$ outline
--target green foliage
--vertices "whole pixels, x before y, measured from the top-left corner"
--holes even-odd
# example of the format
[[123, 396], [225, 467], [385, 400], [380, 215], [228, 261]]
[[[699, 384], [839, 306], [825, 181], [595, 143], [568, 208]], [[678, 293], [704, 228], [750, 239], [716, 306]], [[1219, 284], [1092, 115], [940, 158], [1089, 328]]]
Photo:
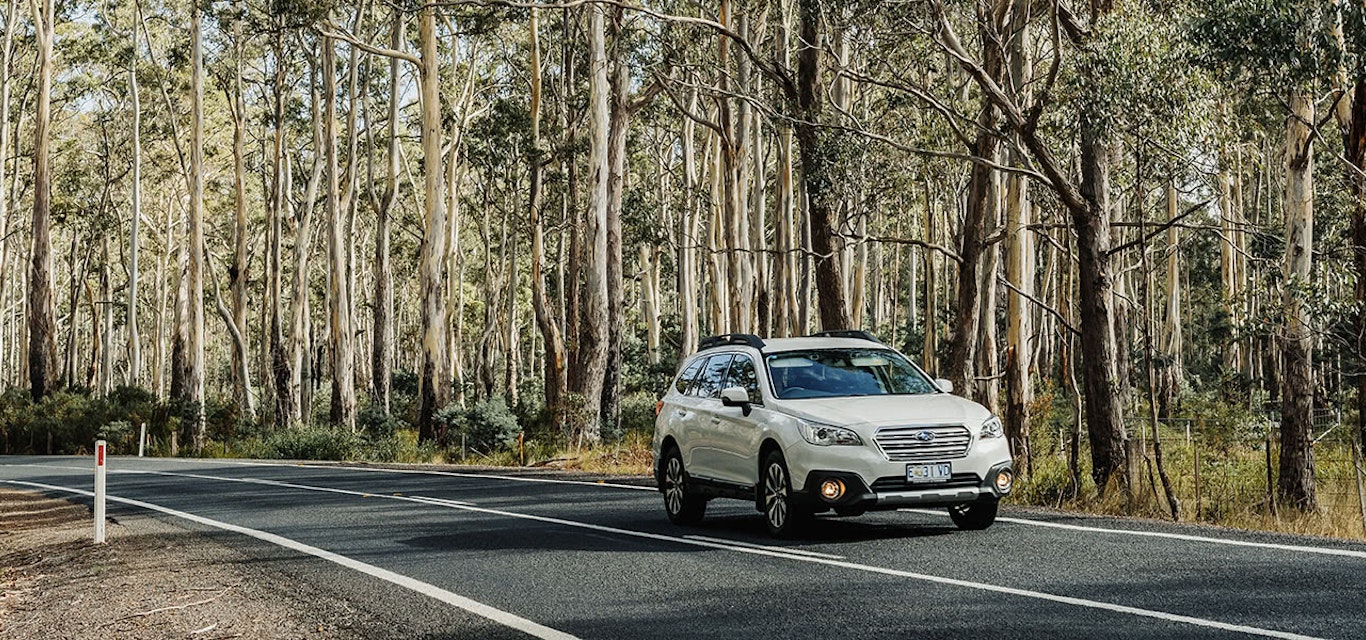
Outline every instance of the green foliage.
[[655, 424], [657, 396], [649, 391], [641, 391], [628, 394], [622, 399], [621, 416], [621, 427], [622, 435], [633, 432], [647, 434], [652, 434]]
[[359, 411], [356, 418], [357, 428], [360, 432], [371, 438], [387, 438], [392, 436], [407, 424], [393, 413], [386, 413], [382, 405], [370, 401]]
[[180, 419], [170, 406], [157, 402], [151, 393], [141, 388], [120, 386], [104, 397], [94, 396], [87, 390], [65, 390], [52, 393], [37, 404], [32, 403], [28, 389], [10, 388], [0, 395], [0, 451], [7, 453], [75, 454], [91, 450], [96, 439], [107, 439], [113, 453], [128, 453], [136, 451], [138, 432], [142, 424], [147, 424], [149, 439], [166, 438], [180, 423]]
[[1066, 106], [1076, 110], [1083, 125], [1108, 130], [1120, 129], [1143, 138], [1169, 141], [1182, 133], [1182, 122], [1190, 111], [1191, 104], [1205, 84], [1199, 74], [1189, 66], [1190, 46], [1181, 36], [1183, 24], [1170, 15], [1134, 8], [1130, 11], [1117, 10], [1092, 27], [1093, 35], [1079, 51], [1073, 67], [1069, 66], [1060, 95]]
[[362, 438], [343, 430], [315, 427], [305, 427], [279, 431], [265, 438], [255, 456], [267, 459], [302, 460], [351, 460], [356, 458], [362, 444]]
[[452, 446], [462, 442], [467, 449], [480, 453], [489, 453], [506, 448], [514, 443], [521, 430], [516, 417], [501, 396], [478, 402], [467, 408], [452, 404], [438, 411], [434, 419], [447, 429], [447, 440]]
[[1270, 86], [1306, 85], [1335, 73], [1343, 54], [1334, 40], [1329, 25], [1336, 4], [1323, 0], [1228, 0], [1200, 4], [1201, 10], [1190, 24], [1189, 37], [1199, 53], [1193, 59], [1232, 82], [1251, 80]]

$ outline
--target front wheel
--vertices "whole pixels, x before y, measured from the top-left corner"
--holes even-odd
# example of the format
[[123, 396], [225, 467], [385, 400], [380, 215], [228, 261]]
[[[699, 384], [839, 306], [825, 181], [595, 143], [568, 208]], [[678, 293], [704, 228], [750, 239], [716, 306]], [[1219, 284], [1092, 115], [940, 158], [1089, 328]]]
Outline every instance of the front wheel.
[[689, 489], [681, 455], [676, 448], [671, 448], [665, 455], [663, 481], [661, 485], [667, 514], [670, 521], [678, 525], [694, 525], [700, 523], [704, 516], [707, 503], [705, 498], [694, 494]]
[[763, 469], [763, 508], [767, 530], [772, 535], [778, 537], [792, 537], [798, 534], [809, 518], [809, 512], [798, 503], [793, 492], [789, 473], [782, 452], [774, 450], [766, 458]]
[[952, 520], [957, 527], [962, 530], [985, 530], [993, 524], [998, 512], [999, 502], [993, 501], [954, 506], [949, 508], [949, 513]]

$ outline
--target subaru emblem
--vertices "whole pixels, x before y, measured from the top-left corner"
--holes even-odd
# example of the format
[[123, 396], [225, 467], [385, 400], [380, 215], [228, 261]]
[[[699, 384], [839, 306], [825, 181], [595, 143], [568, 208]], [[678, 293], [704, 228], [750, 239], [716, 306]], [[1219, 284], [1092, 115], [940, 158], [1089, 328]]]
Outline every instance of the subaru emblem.
[[928, 442], [932, 441], [936, 438], [936, 434], [931, 431], [921, 431], [916, 433], [914, 437], [919, 441], [924, 442]]

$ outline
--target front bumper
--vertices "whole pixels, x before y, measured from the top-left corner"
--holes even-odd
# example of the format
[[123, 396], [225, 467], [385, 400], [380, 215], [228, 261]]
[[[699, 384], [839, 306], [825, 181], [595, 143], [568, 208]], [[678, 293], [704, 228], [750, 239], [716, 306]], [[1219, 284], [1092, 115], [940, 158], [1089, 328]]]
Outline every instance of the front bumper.
[[[908, 507], [943, 507], [1000, 500], [1010, 493], [1010, 489], [1000, 490], [994, 481], [1002, 471], [1013, 474], [1012, 462], [1008, 459], [990, 466], [982, 473], [968, 470], [956, 473], [947, 481], [928, 483], [908, 483], [903, 475], [881, 477], [868, 482], [856, 472], [816, 469], [805, 473], [803, 487], [795, 493], [807, 507], [816, 511], [834, 509], [840, 512], [856, 513], [873, 510], [884, 510]], [[821, 495], [819, 488], [826, 480], [839, 480], [846, 487], [842, 495], [835, 499], [828, 499]], [[904, 464], [897, 465], [904, 470]]]

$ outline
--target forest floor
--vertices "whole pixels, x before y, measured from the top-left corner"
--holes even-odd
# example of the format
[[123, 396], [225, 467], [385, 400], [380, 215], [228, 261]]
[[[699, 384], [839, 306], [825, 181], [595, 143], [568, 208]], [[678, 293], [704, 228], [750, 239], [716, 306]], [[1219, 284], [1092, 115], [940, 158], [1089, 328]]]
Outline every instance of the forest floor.
[[24, 640], [192, 638], [196, 640], [257, 639], [348, 639], [396, 637], [390, 623], [348, 605], [247, 556], [242, 549], [150, 516], [121, 517], [107, 526], [107, 545], [92, 544], [90, 507], [36, 494], [0, 488], [0, 640]]

